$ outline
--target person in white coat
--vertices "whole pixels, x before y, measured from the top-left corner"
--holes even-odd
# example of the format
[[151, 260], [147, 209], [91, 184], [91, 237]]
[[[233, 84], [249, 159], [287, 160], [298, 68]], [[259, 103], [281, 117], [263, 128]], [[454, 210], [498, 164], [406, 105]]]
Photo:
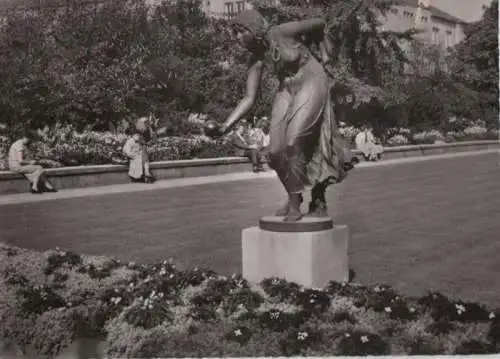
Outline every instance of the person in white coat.
[[364, 126], [361, 132], [356, 135], [355, 141], [356, 149], [360, 151], [365, 159], [365, 160], [370, 161], [375, 161], [380, 160], [383, 152], [383, 147], [377, 144], [371, 128]]
[[129, 170], [128, 174], [133, 182], [139, 182], [152, 183], [155, 181], [154, 177], [151, 173], [149, 160], [144, 141], [139, 131], [134, 131], [134, 133], [128, 138], [123, 147], [123, 153], [129, 160]]

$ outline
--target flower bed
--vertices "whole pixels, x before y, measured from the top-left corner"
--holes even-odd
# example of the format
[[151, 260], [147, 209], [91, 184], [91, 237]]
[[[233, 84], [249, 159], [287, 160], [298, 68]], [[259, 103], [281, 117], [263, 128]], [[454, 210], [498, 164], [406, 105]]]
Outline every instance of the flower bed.
[[331, 283], [323, 289], [305, 289], [277, 278], [270, 278], [253, 287], [238, 275], [226, 279], [206, 269], [179, 270], [169, 261], [145, 265], [121, 262], [110, 258], [83, 256], [58, 250], [41, 253], [0, 245], [0, 307], [0, 336], [22, 347], [32, 345], [40, 356], [54, 355], [76, 338], [103, 337], [109, 357], [164, 357], [281, 356], [300, 355], [309, 356], [342, 355], [472, 354], [495, 353], [500, 352], [500, 312], [494, 313], [477, 304], [451, 300], [438, 293], [431, 293], [421, 298], [406, 298], [387, 286], [366, 287], [345, 283]]
[[[112, 164], [127, 164], [127, 159], [121, 151], [126, 140], [126, 136], [122, 134], [115, 134], [108, 132], [98, 132], [88, 131], [83, 133], [72, 132], [68, 133], [60, 133], [49, 140], [37, 142], [32, 150], [33, 156], [40, 159], [43, 166], [48, 168], [69, 166]], [[216, 141], [204, 136], [191, 136], [189, 137], [168, 137], [160, 139], [146, 148], [149, 154], [150, 161], [183, 160], [188, 159], [225, 157], [233, 155], [233, 147], [228, 141]], [[0, 170], [7, 170], [6, 154], [8, 150], [8, 139], [0, 137]]]
[[[126, 135], [107, 132], [86, 131], [80, 134], [69, 127], [59, 127], [50, 134], [38, 142], [33, 150], [34, 157], [39, 158], [42, 165], [48, 168], [68, 166], [112, 164], [126, 164], [127, 160], [121, 151], [126, 140]], [[148, 147], [150, 161], [183, 160], [199, 158], [212, 158], [234, 156], [235, 150], [230, 141], [226, 138], [216, 141], [205, 136], [194, 135], [185, 137], [169, 137], [161, 138]], [[435, 130], [412, 134], [408, 128], [393, 128], [388, 130], [388, 137], [384, 145], [388, 147], [408, 145], [431, 144], [438, 142], [455, 142], [477, 140], [491, 140], [498, 139], [498, 130], [489, 131], [483, 126], [474, 124], [461, 131], [449, 132], [445, 134]], [[7, 170], [7, 160], [6, 156], [10, 143], [7, 137], [0, 135], [0, 170]], [[343, 124], [339, 127], [340, 134], [353, 146], [354, 139], [360, 130], [354, 127]]]

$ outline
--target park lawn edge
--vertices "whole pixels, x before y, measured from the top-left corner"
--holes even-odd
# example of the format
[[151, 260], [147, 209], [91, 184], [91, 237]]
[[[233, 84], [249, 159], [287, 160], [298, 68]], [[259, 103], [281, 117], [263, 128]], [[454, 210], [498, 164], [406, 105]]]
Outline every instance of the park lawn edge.
[[110, 257], [80, 255], [58, 249], [40, 252], [0, 244], [0, 337], [24, 350], [34, 351], [38, 356], [53, 357], [78, 338], [101, 338], [110, 357], [171, 357], [272, 356], [399, 355], [493, 354], [500, 353], [500, 312], [481, 305], [448, 298], [440, 293], [431, 292], [419, 298], [405, 297], [386, 285], [363, 286], [352, 283], [331, 283], [323, 289], [308, 289], [278, 278], [269, 278], [257, 285], [251, 285], [239, 275], [224, 277], [205, 269], [178, 270], [170, 260], [146, 265], [124, 263]]

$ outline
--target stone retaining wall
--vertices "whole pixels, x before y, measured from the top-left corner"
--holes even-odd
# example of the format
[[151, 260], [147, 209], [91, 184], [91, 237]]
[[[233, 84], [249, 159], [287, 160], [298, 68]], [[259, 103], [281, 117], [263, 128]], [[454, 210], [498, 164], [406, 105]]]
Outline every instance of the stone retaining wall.
[[[237, 157], [153, 162], [151, 166], [157, 179], [162, 180], [179, 178], [218, 175], [230, 173], [250, 171], [249, 159]], [[82, 166], [47, 169], [46, 172], [55, 186], [60, 189], [91, 187], [117, 184], [128, 183], [127, 166], [119, 165], [96, 165], [94, 166]], [[500, 148], [500, 141], [472, 141], [445, 144], [404, 146], [384, 148], [383, 159], [406, 158], [420, 156], [428, 156], [447, 153], [482, 150]], [[29, 184], [21, 175], [6, 171], [0, 172], [0, 195], [25, 192], [29, 192]]]

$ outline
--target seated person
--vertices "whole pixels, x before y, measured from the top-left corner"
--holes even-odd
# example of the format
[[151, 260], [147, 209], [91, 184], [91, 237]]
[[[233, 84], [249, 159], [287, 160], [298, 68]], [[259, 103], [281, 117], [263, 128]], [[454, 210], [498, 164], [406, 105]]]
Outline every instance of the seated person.
[[135, 130], [132, 135], [128, 138], [123, 147], [123, 153], [129, 160], [129, 170], [128, 174], [132, 181], [133, 182], [153, 183], [155, 180], [154, 176], [151, 174], [149, 160], [144, 139], [139, 130]]
[[29, 150], [28, 146], [37, 138], [32, 132], [26, 131], [22, 138], [14, 142], [11, 146], [8, 153], [8, 160], [9, 170], [13, 172], [22, 174], [31, 184], [31, 192], [34, 194], [39, 194], [44, 191], [49, 192], [58, 192], [49, 181], [44, 172], [43, 167], [37, 164], [37, 161], [28, 159]]
[[357, 149], [362, 152], [363, 157], [368, 161], [375, 161], [380, 160], [383, 152], [383, 147], [377, 144], [371, 128], [367, 126], [363, 126], [362, 131], [358, 133], [355, 139], [356, 150]]

